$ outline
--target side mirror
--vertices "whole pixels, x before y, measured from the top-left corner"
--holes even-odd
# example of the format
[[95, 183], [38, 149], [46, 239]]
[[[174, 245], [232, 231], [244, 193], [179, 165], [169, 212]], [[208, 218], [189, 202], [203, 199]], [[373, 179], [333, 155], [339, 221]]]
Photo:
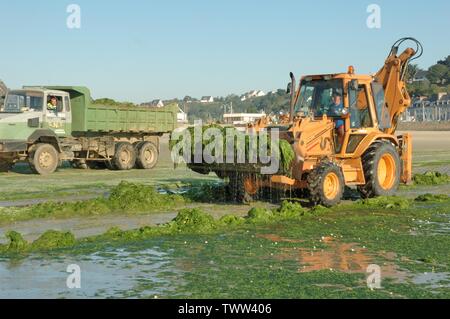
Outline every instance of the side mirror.
[[292, 90], [292, 84], [290, 81], [287, 86], [286, 93], [287, 94], [291, 94]]
[[357, 91], [359, 89], [359, 85], [358, 80], [354, 79], [350, 81], [349, 84], [349, 89], [351, 89]]

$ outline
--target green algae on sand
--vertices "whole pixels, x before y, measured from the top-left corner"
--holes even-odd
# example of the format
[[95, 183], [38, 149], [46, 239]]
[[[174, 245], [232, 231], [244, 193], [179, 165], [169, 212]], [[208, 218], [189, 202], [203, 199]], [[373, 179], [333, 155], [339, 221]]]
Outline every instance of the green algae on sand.
[[423, 174], [415, 174], [413, 178], [414, 185], [439, 185], [443, 184], [450, 183], [450, 177], [449, 175], [445, 173], [435, 172], [427, 172]]

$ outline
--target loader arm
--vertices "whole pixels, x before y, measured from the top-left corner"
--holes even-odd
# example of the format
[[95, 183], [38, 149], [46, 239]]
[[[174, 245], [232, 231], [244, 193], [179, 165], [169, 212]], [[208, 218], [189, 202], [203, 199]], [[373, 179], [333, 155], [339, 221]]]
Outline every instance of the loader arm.
[[[384, 65], [374, 76], [376, 82], [380, 83], [383, 87], [385, 94], [385, 100], [386, 110], [388, 114], [390, 126], [383, 129], [384, 133], [389, 134], [394, 134], [396, 130], [400, 115], [411, 105], [411, 98], [406, 87], [405, 78], [408, 65], [413, 59], [416, 59], [422, 55], [422, 45], [416, 40], [412, 38], [403, 38], [396, 42], [392, 48], [390, 53], [386, 60]], [[415, 42], [417, 46], [416, 50], [408, 47], [403, 53], [397, 56], [399, 46], [404, 42], [409, 40]]]

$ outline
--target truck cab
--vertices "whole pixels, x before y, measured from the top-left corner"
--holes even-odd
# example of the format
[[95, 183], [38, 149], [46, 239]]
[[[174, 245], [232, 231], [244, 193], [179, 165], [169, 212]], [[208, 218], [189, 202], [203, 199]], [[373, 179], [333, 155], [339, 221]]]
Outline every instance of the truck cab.
[[[67, 92], [36, 87], [24, 87], [23, 89], [10, 91], [7, 95], [4, 104], [0, 109], [0, 132], [3, 139], [22, 140], [26, 140], [38, 129], [46, 129], [54, 132], [55, 136], [62, 137], [70, 136], [71, 122], [71, 112], [70, 97]], [[52, 98], [56, 98], [56, 104], [54, 108], [49, 106]]]

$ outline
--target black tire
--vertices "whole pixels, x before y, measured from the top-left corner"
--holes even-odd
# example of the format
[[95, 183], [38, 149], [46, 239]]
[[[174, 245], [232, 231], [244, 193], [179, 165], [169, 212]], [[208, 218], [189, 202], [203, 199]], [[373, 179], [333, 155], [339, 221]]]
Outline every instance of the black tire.
[[307, 179], [310, 201], [314, 205], [322, 205], [326, 207], [331, 207], [340, 203], [343, 195], [345, 183], [343, 174], [341, 168], [333, 162], [326, 161], [321, 163], [308, 174]]
[[[401, 164], [400, 157], [395, 147], [390, 142], [384, 141], [376, 141], [369, 147], [362, 157], [362, 161], [366, 184], [362, 186], [358, 186], [358, 190], [363, 198], [370, 198], [380, 196], [390, 196], [394, 195], [398, 188], [400, 182], [401, 168]], [[386, 169], [386, 177], [378, 176], [378, 169], [380, 165], [387, 165], [380, 163], [380, 160], [386, 163], [385, 157], [388, 158], [387, 162], [392, 161], [392, 165], [396, 167], [392, 169], [392, 173], [388, 173], [390, 169]]]
[[53, 145], [44, 143], [40, 143], [33, 146], [32, 150], [29, 155], [29, 160], [30, 166], [33, 172], [42, 175], [48, 175], [54, 173], [58, 167], [59, 163], [59, 155], [57, 151]]
[[135, 165], [136, 161], [136, 153], [135, 149], [131, 143], [127, 142], [118, 142], [115, 149], [115, 154], [112, 162], [115, 169], [120, 170], [128, 170], [132, 169]]
[[136, 167], [140, 169], [151, 169], [155, 167], [158, 161], [159, 153], [158, 149], [155, 144], [154, 144], [150, 142], [140, 142], [135, 147], [137, 155], [136, 162]]
[[1, 161], [0, 159], [0, 172], [9, 172], [13, 166], [14, 164], [10, 162], [6, 161]]

